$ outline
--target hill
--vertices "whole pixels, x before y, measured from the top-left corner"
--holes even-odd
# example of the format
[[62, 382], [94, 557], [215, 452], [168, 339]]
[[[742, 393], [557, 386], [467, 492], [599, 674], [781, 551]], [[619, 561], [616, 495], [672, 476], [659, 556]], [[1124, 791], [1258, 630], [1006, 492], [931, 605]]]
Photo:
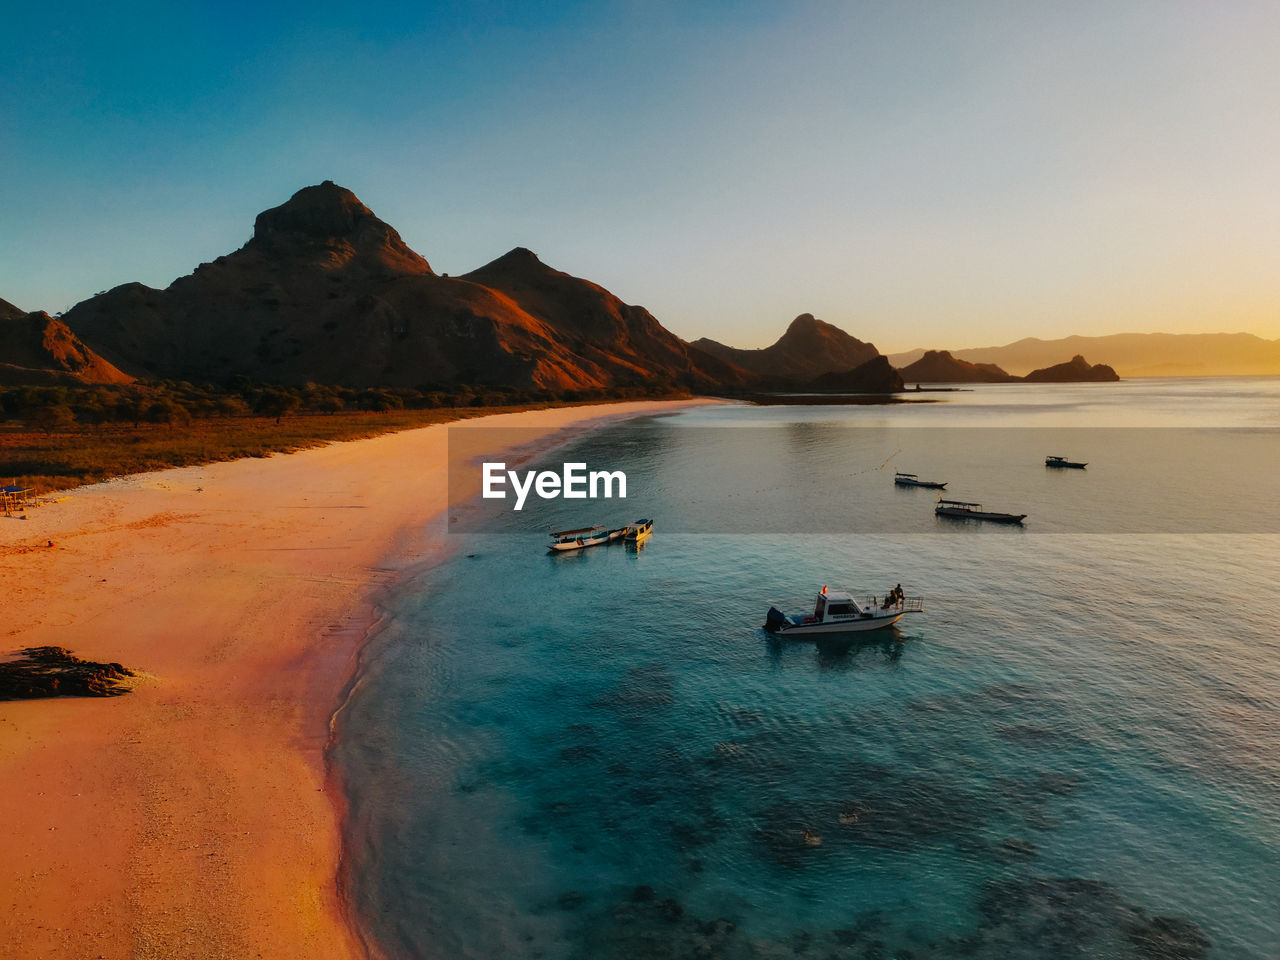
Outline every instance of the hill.
[[781, 337], [769, 347], [751, 350], [734, 348], [706, 338], [693, 341], [691, 346], [744, 370], [770, 380], [808, 381], [822, 374], [852, 370], [880, 355], [872, 344], [861, 341], [835, 326], [806, 313], [795, 318]]
[[900, 391], [904, 388], [903, 378], [890, 364], [885, 356], [877, 356], [851, 370], [824, 373], [810, 381], [806, 386], [808, 390], [821, 393], [890, 393]]
[[1090, 365], [1081, 355], [1076, 355], [1069, 361], [1029, 372], [1023, 379], [1025, 382], [1042, 383], [1107, 382], [1114, 382], [1120, 379], [1115, 370], [1110, 366], [1103, 364]]
[[918, 360], [903, 367], [899, 371], [904, 381], [914, 383], [942, 383], [1011, 382], [1018, 379], [994, 364], [977, 364], [955, 358], [950, 352], [943, 350], [928, 350]]
[[[1120, 334], [1098, 337], [1075, 336], [1053, 340], [1027, 338], [1002, 346], [953, 350], [955, 358], [977, 363], [994, 363], [1014, 374], [1022, 374], [1054, 364], [1063, 356], [1081, 355], [1105, 357], [1121, 377], [1177, 376], [1280, 375], [1280, 340], [1268, 340], [1249, 334], [1156, 334]], [[919, 359], [926, 351], [918, 349], [889, 356], [890, 362], [901, 369]]]
[[288, 202], [257, 215], [252, 238], [241, 249], [204, 264], [163, 290], [127, 283], [76, 305], [64, 317], [69, 327], [122, 369], [137, 376], [220, 381], [236, 374], [267, 382], [397, 386], [462, 383], [558, 390], [658, 384], [706, 390], [745, 375], [687, 346], [641, 307], [626, 305], [603, 288], [543, 265], [530, 251], [519, 248], [464, 277], [441, 276], [349, 190], [328, 181], [299, 190]]
[[123, 373], [98, 355], [77, 338], [63, 322], [43, 312], [25, 312], [4, 300], [0, 300], [0, 386], [116, 384], [132, 382], [133, 378]]

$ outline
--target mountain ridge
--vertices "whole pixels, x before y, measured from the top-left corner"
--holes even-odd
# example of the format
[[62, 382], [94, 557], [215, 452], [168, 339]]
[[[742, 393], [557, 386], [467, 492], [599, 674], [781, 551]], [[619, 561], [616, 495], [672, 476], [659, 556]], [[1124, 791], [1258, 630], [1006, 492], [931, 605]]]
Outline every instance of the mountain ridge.
[[859, 340], [837, 326], [818, 319], [808, 312], [794, 319], [777, 341], [767, 347], [752, 350], [735, 348], [705, 337], [691, 342], [692, 346], [763, 378], [808, 381], [823, 374], [849, 371], [881, 355], [873, 344]]
[[[463, 277], [441, 276], [349, 190], [327, 181], [298, 190], [287, 202], [257, 215], [252, 238], [237, 250], [202, 264], [161, 291], [138, 283], [123, 284], [74, 306], [64, 317], [69, 327], [127, 373], [154, 378], [222, 380], [234, 374], [287, 385], [315, 381], [354, 386], [416, 386], [432, 383], [488, 383], [527, 389], [596, 389], [619, 385], [668, 385], [690, 389], [711, 389], [742, 374], [691, 349], [641, 307], [626, 305], [603, 288], [543, 264], [531, 251], [519, 247]], [[618, 336], [626, 348], [610, 349]]]

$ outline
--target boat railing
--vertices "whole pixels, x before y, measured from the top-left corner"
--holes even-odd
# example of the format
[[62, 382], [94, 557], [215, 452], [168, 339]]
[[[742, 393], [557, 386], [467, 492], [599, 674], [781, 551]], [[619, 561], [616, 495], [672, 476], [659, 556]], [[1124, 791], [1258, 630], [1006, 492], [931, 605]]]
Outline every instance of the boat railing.
[[854, 599], [862, 610], [869, 612], [885, 610], [908, 612], [923, 612], [924, 599], [922, 596], [906, 597], [887, 606], [884, 606], [884, 597], [868, 596]]

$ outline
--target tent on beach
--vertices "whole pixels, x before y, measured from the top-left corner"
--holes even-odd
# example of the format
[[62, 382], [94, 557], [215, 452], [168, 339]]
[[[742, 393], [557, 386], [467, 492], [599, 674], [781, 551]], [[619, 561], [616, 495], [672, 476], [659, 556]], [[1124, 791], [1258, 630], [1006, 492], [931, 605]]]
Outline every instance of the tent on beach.
[[29, 495], [33, 492], [31, 488], [26, 488], [15, 485], [0, 486], [0, 509], [7, 513], [22, 509], [25, 505]]

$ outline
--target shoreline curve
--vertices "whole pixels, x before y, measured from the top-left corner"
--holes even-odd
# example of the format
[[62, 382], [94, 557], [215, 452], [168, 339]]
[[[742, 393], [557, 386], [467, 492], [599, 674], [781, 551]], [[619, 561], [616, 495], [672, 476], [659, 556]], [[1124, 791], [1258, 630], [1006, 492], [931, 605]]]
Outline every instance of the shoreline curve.
[[[343, 703], [359, 680], [360, 655], [377, 631], [380, 598], [410, 573], [445, 560], [449, 549], [440, 527], [448, 507], [446, 423], [261, 459], [229, 461], [126, 477], [73, 490], [63, 502], [30, 512], [28, 522], [0, 527], [0, 555], [22, 559], [0, 565], [5, 614], [0, 623], [0, 651], [55, 642], [82, 656], [120, 661], [149, 677], [125, 698], [0, 702], [0, 835], [0, 901], [10, 905], [0, 920], [0, 957], [187, 957], [366, 958], [382, 956], [345, 896], [345, 796], [329, 755]], [[609, 421], [717, 401], [646, 401], [497, 414], [478, 423], [541, 429], [549, 447]]]

